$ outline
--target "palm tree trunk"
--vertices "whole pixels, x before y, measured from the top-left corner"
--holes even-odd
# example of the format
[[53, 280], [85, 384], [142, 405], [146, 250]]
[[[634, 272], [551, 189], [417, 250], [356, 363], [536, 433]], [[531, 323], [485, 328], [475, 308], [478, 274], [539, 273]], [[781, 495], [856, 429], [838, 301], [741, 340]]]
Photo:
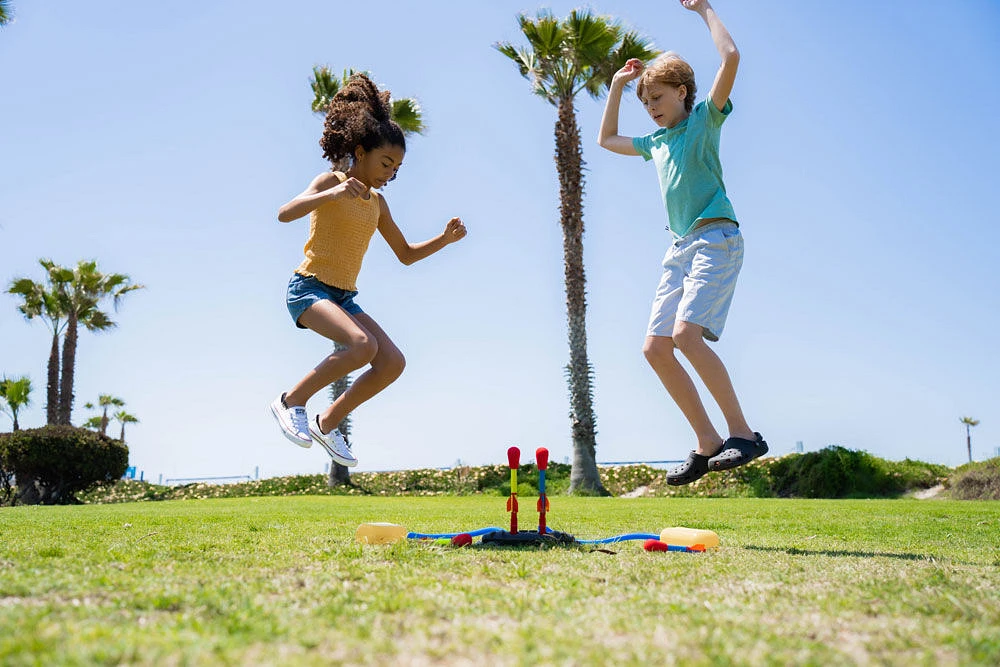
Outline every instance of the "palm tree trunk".
[[59, 404], [59, 335], [57, 330], [54, 331], [48, 364], [46, 418], [48, 425], [58, 424]]
[[967, 430], [967, 448], [969, 463], [972, 463], [971, 446], [971, 429], [969, 424], [966, 424]]
[[123, 422], [121, 426], [121, 431], [119, 440], [124, 443], [125, 423]]
[[78, 329], [78, 321], [76, 313], [72, 312], [69, 315], [62, 355], [61, 378], [59, 392], [59, 404], [58, 423], [67, 425], [71, 424], [71, 416], [74, 398], [73, 389], [75, 365], [75, 354], [77, 345]]
[[[332, 487], [351, 484], [349, 468], [331, 460], [331, 465], [328, 477], [328, 487]], [[330, 385], [331, 402], [335, 400], [349, 389], [352, 381], [350, 375], [346, 375]], [[349, 414], [337, 426], [338, 430], [347, 438], [350, 434], [351, 418]], [[347, 349], [343, 345], [334, 342], [335, 353]]]
[[563, 232], [565, 281], [570, 359], [567, 369], [570, 393], [573, 448], [573, 463], [571, 473], [570, 492], [606, 494], [596, 466], [596, 428], [592, 402], [592, 369], [587, 356], [585, 276], [583, 258], [583, 162], [580, 137], [572, 96], [560, 100], [555, 131], [557, 169], [560, 186], [560, 220]]

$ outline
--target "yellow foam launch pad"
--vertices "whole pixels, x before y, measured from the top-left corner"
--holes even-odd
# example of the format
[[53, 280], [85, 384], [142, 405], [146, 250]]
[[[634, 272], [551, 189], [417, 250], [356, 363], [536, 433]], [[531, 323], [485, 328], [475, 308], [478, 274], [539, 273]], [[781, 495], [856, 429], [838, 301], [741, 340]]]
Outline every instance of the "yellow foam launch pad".
[[364, 523], [359, 526], [356, 533], [356, 542], [364, 544], [390, 544], [405, 538], [408, 533], [407, 528], [401, 525], [379, 522], [373, 523]]
[[702, 545], [706, 548], [718, 547], [720, 541], [718, 536], [714, 531], [703, 529], [695, 529], [683, 527], [664, 528], [660, 535], [660, 541], [671, 545], [691, 547], [697, 545]]

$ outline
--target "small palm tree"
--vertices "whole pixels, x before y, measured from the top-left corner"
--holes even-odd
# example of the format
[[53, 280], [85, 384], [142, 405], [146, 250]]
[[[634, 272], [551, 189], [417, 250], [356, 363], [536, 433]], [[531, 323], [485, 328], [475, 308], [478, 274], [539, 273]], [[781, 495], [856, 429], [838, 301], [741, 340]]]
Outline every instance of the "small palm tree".
[[84, 407], [91, 410], [96, 409], [102, 410], [102, 414], [98, 418], [98, 430], [100, 434], [106, 435], [109, 422], [108, 412], [109, 408], [119, 407], [124, 407], [125, 403], [123, 399], [110, 395], [99, 395], [97, 406], [90, 402], [85, 403]]
[[43, 259], [39, 262], [46, 271], [48, 285], [36, 282], [28, 278], [15, 278], [8, 288], [8, 293], [21, 298], [22, 302], [18, 309], [28, 321], [38, 318], [44, 321], [52, 335], [52, 339], [47, 369], [46, 424], [58, 424], [59, 410], [60, 339], [66, 327], [67, 319], [57, 287], [65, 278], [65, 270], [48, 260]]
[[119, 441], [125, 442], [125, 428], [126, 424], [139, 423], [139, 420], [134, 416], [123, 410], [120, 410], [113, 414], [114, 418], [121, 426]]
[[92, 416], [85, 420], [82, 426], [84, 428], [96, 431], [100, 431], [102, 427], [102, 420], [101, 416]]
[[962, 417], [960, 420], [961, 423], [965, 424], [967, 432], [967, 449], [969, 462], [972, 463], [971, 444], [971, 428], [977, 426], [980, 422], [979, 420], [969, 417]]
[[3, 378], [0, 382], [0, 401], [6, 404], [6, 408], [0, 403], [0, 410], [10, 415], [13, 421], [13, 431], [18, 431], [20, 427], [18, 419], [19, 410], [23, 407], [30, 405], [31, 382], [29, 377], [23, 376], [13, 379]]
[[67, 323], [64, 343], [62, 352], [58, 423], [70, 424], [74, 396], [73, 392], [78, 334], [78, 326], [83, 325], [88, 331], [106, 331], [117, 326], [107, 313], [100, 309], [101, 303], [110, 298], [116, 311], [122, 298], [130, 292], [144, 288], [143, 284], [133, 284], [129, 275], [114, 273], [105, 274], [99, 271], [95, 261], [80, 261], [74, 269], [63, 269], [57, 290], [62, 307], [62, 312], [66, 313]]
[[560, 191], [560, 221], [563, 233], [564, 267], [570, 360], [566, 370], [570, 392], [572, 433], [574, 453], [570, 490], [605, 494], [596, 465], [596, 422], [593, 410], [592, 367], [587, 356], [585, 276], [583, 260], [583, 165], [582, 148], [574, 103], [576, 96], [584, 91], [597, 100], [609, 85], [614, 73], [633, 57], [647, 62], [659, 54], [649, 42], [635, 32], [625, 30], [616, 20], [575, 9], [565, 20], [559, 20], [548, 11], [540, 11], [534, 19], [522, 14], [518, 18], [519, 26], [528, 43], [528, 47], [518, 47], [506, 42], [496, 44], [495, 48], [514, 63], [521, 75], [531, 82], [533, 92], [556, 108], [555, 155]]
[[[314, 96], [311, 108], [315, 114], [325, 115], [332, 99], [356, 71], [352, 68], [345, 69], [339, 78], [334, 76], [331, 69], [326, 65], [313, 67], [313, 76], [310, 83]], [[392, 106], [391, 117], [400, 127], [405, 136], [424, 133], [426, 129], [423, 119], [421, 107], [415, 98], [403, 98], [390, 100]], [[332, 486], [349, 484], [349, 468], [332, 461], [328, 483]], [[352, 381], [349, 374], [330, 385], [332, 401], [348, 390]], [[347, 415], [337, 427], [345, 437], [349, 437], [351, 415]], [[345, 158], [338, 164], [333, 165], [338, 171], [345, 171], [349, 166], [349, 158]], [[345, 349], [341, 344], [334, 343], [335, 353]]]
[[0, 0], [0, 27], [9, 24], [13, 19], [13, 14], [9, 0]]

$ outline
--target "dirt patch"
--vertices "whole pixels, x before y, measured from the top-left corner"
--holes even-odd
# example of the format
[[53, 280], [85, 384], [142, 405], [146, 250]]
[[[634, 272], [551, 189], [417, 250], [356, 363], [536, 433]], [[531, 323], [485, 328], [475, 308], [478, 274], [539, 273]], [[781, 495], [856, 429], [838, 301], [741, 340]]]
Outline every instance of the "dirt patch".
[[943, 484], [939, 484], [930, 488], [917, 491], [912, 494], [912, 497], [919, 499], [929, 499], [938, 496], [945, 488]]

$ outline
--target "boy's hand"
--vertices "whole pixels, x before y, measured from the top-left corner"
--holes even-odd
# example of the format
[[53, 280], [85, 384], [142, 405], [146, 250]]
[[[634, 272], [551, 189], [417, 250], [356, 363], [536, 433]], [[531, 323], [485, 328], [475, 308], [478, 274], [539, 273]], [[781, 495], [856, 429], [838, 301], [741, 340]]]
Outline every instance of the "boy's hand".
[[681, 5], [687, 9], [699, 13], [710, 7], [709, 0], [680, 0]]
[[456, 242], [466, 236], [467, 232], [465, 225], [460, 218], [456, 217], [448, 221], [444, 234], [445, 240], [448, 244]]
[[624, 66], [613, 75], [612, 84], [619, 84], [623, 85], [639, 77], [645, 68], [644, 64], [640, 59], [633, 58], [628, 60]]

